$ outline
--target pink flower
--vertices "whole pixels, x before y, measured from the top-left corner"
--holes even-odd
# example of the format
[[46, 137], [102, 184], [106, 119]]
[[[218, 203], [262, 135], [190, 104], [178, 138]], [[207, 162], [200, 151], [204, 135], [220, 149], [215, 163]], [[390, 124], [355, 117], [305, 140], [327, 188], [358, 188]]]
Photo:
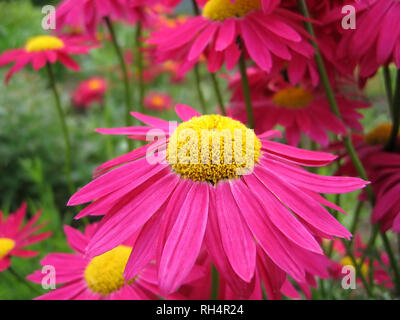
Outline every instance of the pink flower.
[[[154, 264], [149, 264], [143, 267], [134, 279], [126, 280], [123, 274], [125, 266], [131, 255], [132, 246], [137, 238], [137, 234], [113, 249], [98, 256], [94, 256], [84, 250], [95, 233], [98, 224], [88, 225], [83, 234], [79, 231], [68, 226], [63, 227], [67, 240], [74, 253], [49, 253], [41, 262], [42, 267], [49, 265], [55, 268], [56, 275], [55, 282], [63, 285], [36, 299], [44, 300], [139, 300], [158, 299], [157, 280], [157, 271]], [[31, 281], [40, 284], [47, 274], [43, 274], [41, 269], [26, 277]], [[195, 268], [185, 283], [196, 281], [204, 276], [203, 271]], [[177, 299], [184, 299], [183, 294], [177, 294], [168, 298]]]
[[[307, 135], [314, 141], [324, 146], [329, 144], [328, 130], [336, 134], [346, 135], [346, 128], [342, 123], [330, 110], [330, 106], [322, 88], [314, 88], [306, 84], [297, 86], [293, 86], [278, 77], [269, 77], [261, 70], [257, 70], [251, 69], [249, 76], [253, 105], [253, 110], [255, 118], [255, 132], [260, 133], [271, 129], [278, 125], [284, 126], [286, 139], [290, 145], [297, 146], [299, 142], [302, 133]], [[362, 131], [362, 126], [358, 121], [363, 117], [356, 109], [369, 107], [369, 104], [358, 100], [351, 99], [342, 94], [337, 93], [335, 97], [344, 120], [344, 124], [349, 127]], [[236, 85], [236, 77], [231, 85], [234, 90], [233, 97], [236, 100], [231, 101], [231, 107], [229, 112], [234, 118], [247, 123], [247, 117], [244, 99], [241, 93], [241, 88]]]
[[72, 94], [73, 104], [77, 107], [89, 108], [90, 104], [96, 101], [100, 103], [103, 101], [103, 97], [106, 91], [106, 82], [104, 78], [97, 77], [93, 77], [79, 83], [78, 87]]
[[[376, 199], [375, 206], [372, 213], [371, 220], [372, 223], [380, 223], [382, 231], [385, 232], [390, 229], [397, 233], [400, 233], [400, 203], [398, 195], [400, 188], [400, 154], [398, 149], [393, 152], [388, 152], [384, 150], [390, 135], [393, 125], [384, 123], [375, 128], [364, 136], [357, 136], [353, 137], [355, 148], [366, 170], [372, 186]], [[344, 161], [337, 174], [357, 176], [357, 173], [348, 156], [344, 156]], [[331, 148], [342, 151], [344, 146], [340, 145], [333, 145]], [[400, 136], [397, 143], [400, 146]]]
[[144, 100], [144, 104], [147, 108], [152, 110], [161, 111], [169, 109], [172, 107], [172, 100], [170, 96], [168, 94], [156, 92], [150, 92], [145, 96]]
[[[125, 270], [126, 278], [130, 279], [155, 256], [157, 263], [160, 290], [164, 295], [176, 291], [192, 269], [204, 244], [214, 264], [236, 294], [242, 297], [248, 296], [254, 289], [257, 256], [261, 255], [268, 271], [281, 270], [299, 282], [304, 282], [307, 272], [322, 267], [313, 263], [325, 257], [315, 237], [333, 238], [333, 236], [350, 238], [351, 234], [323, 207], [327, 206], [342, 211], [339, 207], [327, 201], [318, 193], [340, 193], [353, 191], [363, 187], [368, 183], [358, 178], [318, 176], [305, 170], [300, 166], [325, 166], [336, 158], [331, 154], [304, 150], [284, 145], [270, 140], [279, 136], [278, 131], [269, 131], [257, 136], [238, 121], [218, 115], [202, 115], [188, 106], [178, 105], [175, 110], [183, 122], [169, 134], [170, 122], [134, 112], [134, 116], [150, 126], [131, 127], [111, 129], [96, 129], [100, 133], [125, 135], [142, 140], [154, 137], [156, 141], [103, 164], [95, 172], [95, 176], [100, 176], [74, 194], [67, 205], [75, 205], [91, 202], [76, 218], [92, 214], [105, 215], [88, 244], [88, 249], [93, 255], [101, 254], [117, 246], [141, 229], [134, 246], [133, 254]], [[240, 150], [232, 150], [236, 155], [233, 161], [225, 161], [225, 152], [213, 144], [208, 153], [198, 144], [189, 144], [193, 150], [190, 157], [185, 151], [185, 138], [190, 133], [194, 139], [205, 133], [216, 139], [222, 132], [232, 132], [225, 142], [225, 149], [228, 153], [233, 144]], [[243, 135], [233, 136], [234, 131]], [[200, 164], [195, 159], [202, 159]]]
[[[181, 72], [186, 72], [198, 61], [201, 55], [205, 54], [207, 58], [208, 69], [211, 73], [219, 70], [224, 62], [228, 70], [232, 69], [237, 63], [243, 49], [255, 62], [260, 68], [268, 72], [274, 67], [274, 60], [289, 61], [298, 55], [307, 59], [311, 59], [314, 51], [302, 26], [301, 17], [284, 9], [278, 8], [278, 1], [272, 1], [266, 10], [261, 10], [261, 0], [209, 0], [205, 5], [201, 16], [190, 18], [185, 22], [173, 28], [167, 27], [153, 33], [148, 42], [157, 45], [159, 61], [175, 60], [182, 61]], [[237, 40], [240, 37], [243, 48], [239, 48]]]
[[350, 57], [359, 63], [360, 67], [360, 76], [363, 78], [369, 78], [383, 65], [387, 65], [393, 62], [400, 68], [400, 27], [398, 22], [400, 19], [400, 3], [396, 0], [389, 0], [385, 1], [368, 1], [371, 3], [365, 10], [365, 6], [357, 11], [357, 28], [354, 30], [347, 30], [340, 45], [338, 54], [343, 57]]
[[47, 223], [35, 225], [41, 215], [41, 211], [38, 211], [24, 226], [22, 224], [25, 217], [27, 208], [26, 203], [23, 203], [19, 209], [14, 213], [9, 214], [8, 217], [4, 217], [2, 211], [0, 211], [0, 272], [5, 270], [10, 266], [11, 262], [10, 257], [12, 256], [24, 258], [28, 258], [36, 256], [39, 252], [30, 250], [25, 250], [24, 247], [41, 241], [49, 237], [53, 232], [46, 232], [34, 234], [45, 226]]
[[155, 0], [64, 0], [58, 5], [56, 13], [57, 17], [57, 27], [60, 31], [64, 26], [80, 27], [84, 28], [88, 34], [94, 36], [98, 26], [104, 18], [108, 18], [114, 20], [126, 21], [130, 23], [134, 23], [140, 21], [146, 24], [149, 22], [149, 17], [150, 13], [147, 7], [154, 4]]
[[81, 70], [80, 69], [79, 65], [69, 56], [73, 54], [88, 54], [89, 50], [94, 46], [85, 46], [80, 44], [72, 38], [65, 38], [48, 35], [40, 35], [28, 39], [28, 40], [23, 48], [9, 50], [4, 52], [0, 56], [0, 67], [13, 62], [15, 63], [6, 76], [6, 82], [7, 84], [12, 75], [30, 63], [31, 63], [34, 70], [38, 70], [44, 67], [48, 63], [53, 64], [58, 61], [68, 68], [77, 71]]

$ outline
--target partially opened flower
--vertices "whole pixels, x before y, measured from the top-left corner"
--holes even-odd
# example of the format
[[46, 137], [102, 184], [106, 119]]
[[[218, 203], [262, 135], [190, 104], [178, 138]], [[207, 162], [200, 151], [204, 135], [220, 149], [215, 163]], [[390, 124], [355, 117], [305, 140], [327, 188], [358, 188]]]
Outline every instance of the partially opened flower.
[[9, 50], [4, 52], [0, 55], [0, 66], [3, 66], [13, 62], [14, 64], [6, 76], [6, 84], [12, 75], [30, 63], [35, 71], [44, 67], [47, 63], [52, 64], [56, 63], [58, 61], [68, 68], [77, 71], [81, 70], [80, 69], [79, 65], [69, 56], [75, 54], [89, 54], [89, 49], [94, 46], [87, 46], [77, 43], [72, 37], [64, 38], [51, 35], [40, 35], [28, 39], [24, 47], [22, 48]]
[[28, 258], [36, 256], [39, 252], [25, 249], [25, 247], [39, 242], [49, 237], [52, 233], [50, 232], [36, 233], [44, 227], [48, 223], [36, 224], [41, 215], [41, 211], [39, 211], [25, 224], [23, 224], [27, 208], [26, 203], [23, 203], [19, 209], [14, 213], [9, 214], [6, 218], [0, 210], [0, 272], [3, 271], [9, 267], [11, 263], [11, 257], [15, 257]]
[[208, 0], [204, 7], [202, 15], [187, 19], [187, 21], [172, 28], [165, 27], [153, 33], [148, 43], [157, 45], [159, 61], [177, 60], [182, 61], [181, 72], [189, 70], [199, 59], [202, 54], [206, 54], [208, 69], [212, 73], [220, 69], [224, 61], [229, 71], [238, 63], [242, 49], [262, 69], [268, 72], [273, 68], [275, 58], [289, 62], [295, 54], [311, 59], [314, 51], [306, 36], [302, 26], [301, 17], [284, 9], [277, 7], [280, 1], [271, 1], [266, 11], [261, 9], [261, 0]]
[[93, 102], [102, 102], [106, 89], [106, 82], [104, 78], [97, 77], [93, 77], [79, 83], [78, 87], [72, 94], [72, 99], [75, 106], [78, 107], [88, 108]]
[[[79, 231], [68, 226], [63, 227], [69, 244], [75, 253], [49, 253], [41, 262], [42, 266], [50, 265], [54, 267], [56, 276], [54, 281], [61, 286], [35, 299], [46, 300], [138, 300], [158, 299], [159, 295], [157, 288], [157, 276], [155, 267], [152, 263], [146, 266], [132, 279], [128, 280], [123, 277], [124, 268], [132, 252], [132, 245], [135, 241], [137, 234], [120, 245], [98, 256], [93, 256], [89, 253], [85, 253], [85, 249], [97, 227], [97, 224], [93, 224], [86, 227], [83, 234]], [[46, 274], [42, 274], [42, 270], [39, 270], [26, 277], [33, 282], [41, 284]], [[193, 276], [188, 281], [194, 281], [198, 278], [204, 275], [201, 273], [197, 273], [192, 272]], [[171, 298], [180, 298], [184, 296], [178, 295]]]
[[[357, 109], [369, 107], [369, 104], [359, 100], [352, 99], [340, 93], [336, 93], [335, 97], [342, 115], [344, 124], [331, 112], [329, 102], [321, 88], [315, 88], [306, 85], [292, 86], [284, 81], [280, 81], [266, 77], [259, 78], [252, 89], [253, 110], [255, 118], [255, 132], [260, 133], [271, 129], [278, 125], [284, 126], [287, 143], [297, 147], [302, 134], [309, 136], [312, 140], [324, 146], [329, 145], [329, 140], [328, 131], [343, 135], [347, 134], [345, 125], [351, 128], [362, 131], [362, 126], [359, 121], [363, 116], [359, 113]], [[233, 96], [237, 99], [231, 102], [231, 106], [229, 113], [235, 118], [243, 122], [247, 121], [246, 109], [243, 95], [234, 92]]]
[[152, 110], [161, 111], [169, 109], [172, 107], [172, 101], [171, 97], [167, 94], [158, 92], [150, 92], [145, 96], [144, 101], [144, 103], [145, 107]]
[[167, 121], [137, 113], [131, 113], [149, 126], [96, 130], [106, 134], [124, 134], [141, 140], [158, 137], [156, 141], [106, 163], [96, 170], [96, 175], [103, 174], [74, 194], [67, 205], [76, 205], [93, 201], [76, 218], [92, 214], [104, 216], [88, 245], [88, 250], [94, 254], [101, 254], [121, 244], [141, 228], [143, 228], [135, 243], [132, 255], [125, 270], [126, 279], [132, 279], [140, 268], [156, 256], [160, 289], [163, 294], [174, 292], [181, 284], [192, 268], [204, 243], [216, 267], [238, 296], [248, 296], [254, 290], [257, 249], [268, 262], [267, 269], [277, 268], [297, 281], [304, 282], [308, 271], [322, 268], [314, 262], [325, 257], [315, 237], [331, 238], [335, 236], [349, 238], [350, 234], [323, 206], [343, 211], [318, 193], [337, 193], [350, 192], [364, 187], [367, 182], [357, 178], [320, 176], [307, 171], [300, 166], [322, 166], [328, 164], [336, 158], [332, 154], [303, 150], [270, 141], [280, 133], [272, 130], [257, 136], [238, 121], [218, 115], [202, 115], [188, 106], [178, 105], [175, 110], [183, 122], [175, 129], [168, 132], [171, 124]]

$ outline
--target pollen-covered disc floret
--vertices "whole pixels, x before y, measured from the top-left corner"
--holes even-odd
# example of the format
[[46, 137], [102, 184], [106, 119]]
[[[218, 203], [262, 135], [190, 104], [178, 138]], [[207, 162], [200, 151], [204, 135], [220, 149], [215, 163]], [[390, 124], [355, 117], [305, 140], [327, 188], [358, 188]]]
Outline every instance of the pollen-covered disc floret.
[[64, 48], [64, 42], [59, 38], [55, 36], [45, 35], [39, 35], [41, 36], [36, 36], [29, 39], [28, 40], [25, 46], [25, 50], [28, 52], [38, 52], [48, 50], [55, 50]]
[[0, 259], [1, 259], [7, 255], [8, 253], [12, 251], [12, 250], [15, 246], [15, 242], [13, 239], [7, 238], [0, 238]]
[[389, 141], [392, 129], [392, 124], [390, 123], [382, 123], [373, 129], [365, 135], [365, 141], [370, 145], [384, 145]]
[[275, 104], [282, 107], [293, 109], [299, 109], [307, 107], [313, 100], [313, 96], [311, 92], [301, 87], [289, 87], [275, 93], [272, 99]]
[[188, 121], [181, 123], [177, 128], [170, 138], [167, 151], [167, 159], [174, 171], [184, 178], [196, 181], [206, 181], [216, 184], [219, 180], [237, 178], [241, 175], [251, 171], [258, 161], [261, 154], [261, 142], [253, 132], [240, 122], [227, 117], [216, 115], [203, 115], [205, 116], [194, 117]]
[[120, 289], [123, 285], [128, 284], [134, 281], [134, 279], [127, 281], [125, 281], [123, 274], [126, 265], [132, 249], [131, 247], [121, 245], [103, 254], [93, 258], [85, 269], [84, 277], [88, 287], [93, 293], [97, 293], [106, 296]]
[[210, 19], [214, 20], [218, 20], [222, 21], [229, 18], [238, 18], [243, 17], [252, 11], [257, 10], [261, 8], [261, 0], [234, 0], [236, 1], [228, 0], [209, 0], [206, 4], [203, 9], [203, 16]]

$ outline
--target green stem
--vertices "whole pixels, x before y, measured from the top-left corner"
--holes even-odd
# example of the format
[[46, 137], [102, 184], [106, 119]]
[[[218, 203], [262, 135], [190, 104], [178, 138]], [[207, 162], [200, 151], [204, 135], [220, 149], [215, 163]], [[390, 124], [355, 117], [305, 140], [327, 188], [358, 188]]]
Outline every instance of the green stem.
[[219, 282], [219, 275], [217, 270], [213, 264], [212, 267], [212, 281], [211, 296], [211, 300], [218, 300]]
[[387, 96], [388, 103], [390, 112], [393, 118], [393, 112], [392, 108], [393, 104], [393, 96], [392, 81], [390, 71], [388, 66], [384, 66], [383, 68], [383, 72], [385, 88]]
[[28, 280], [15, 271], [12, 267], [9, 267], [8, 269], [10, 272], [19, 282], [24, 284], [25, 285], [36, 294], [40, 296], [43, 294], [28, 281], [30, 280]]
[[244, 54], [242, 53], [239, 60], [239, 66], [241, 77], [242, 88], [245, 101], [248, 124], [251, 129], [254, 129], [255, 124], [252, 106], [250, 91], [246, 69], [246, 65], [245, 61]]
[[386, 233], [381, 232], [380, 234], [386, 251], [389, 257], [390, 266], [393, 271], [395, 280], [394, 283], [396, 289], [397, 295], [400, 295], [400, 275], [395, 256], [394, 255], [393, 251]]
[[196, 89], [198, 94], [198, 98], [199, 98], [202, 111], [203, 114], [207, 114], [207, 107], [206, 105], [204, 96], [201, 88], [200, 79], [199, 65], [197, 62], [194, 66], [194, 70]]
[[[111, 21], [108, 17], [103, 18], [109, 31], [114, 48], [116, 53], [119, 60], [120, 66], [122, 70], [125, 94], [125, 125], [128, 127], [132, 125], [132, 118], [130, 114], [132, 101], [128, 71], [124, 57], [120, 46], [117, 40], [114, 28]], [[128, 138], [128, 146], [130, 151], [133, 147], [133, 140]]]
[[356, 208], [353, 218], [352, 224], [351, 225], [350, 232], [352, 233], [353, 237], [351, 241], [353, 242], [354, 236], [356, 232], [358, 223], [359, 221], [361, 211], [363, 204], [363, 202], [361, 201], [359, 201]]
[[55, 104], [58, 114], [61, 125], [61, 127], [63, 134], [65, 146], [65, 169], [66, 177], [69, 193], [74, 193], [75, 189], [71, 177], [71, 149], [70, 136], [66, 122], [66, 118], [62, 108], [58, 91], [56, 86], [56, 82], [55, 78], [51, 64], [47, 63], [46, 68], [48, 75], [50, 85], [54, 95], [55, 100]]
[[392, 106], [391, 106], [393, 122], [392, 129], [388, 144], [387, 143], [386, 150], [389, 151], [394, 151], [396, 148], [396, 144], [398, 139], [400, 124], [400, 69], [398, 69], [397, 74], [395, 89], [394, 97], [392, 101]]
[[211, 73], [211, 77], [213, 84], [213, 85], [221, 111], [224, 116], [226, 116], [226, 109], [224, 104], [222, 95], [218, 81], [216, 77], [215, 73]]
[[143, 70], [143, 60], [142, 43], [141, 39], [142, 35], [142, 31], [143, 31], [141, 22], [138, 22], [138, 24], [136, 30], [135, 38], [136, 60], [136, 67], [138, 72], [139, 80], [139, 99], [138, 108], [139, 112], [143, 113], [144, 111], [144, 102], [145, 88]]

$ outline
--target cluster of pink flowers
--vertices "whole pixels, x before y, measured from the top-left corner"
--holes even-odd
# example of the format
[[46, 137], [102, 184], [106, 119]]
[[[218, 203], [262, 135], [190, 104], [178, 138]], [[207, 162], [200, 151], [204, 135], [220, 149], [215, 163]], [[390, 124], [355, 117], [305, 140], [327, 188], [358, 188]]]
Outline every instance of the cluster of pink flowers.
[[[75, 218], [99, 221], [86, 226], [84, 232], [65, 226], [64, 231], [69, 245], [75, 253], [50, 253], [41, 260], [41, 266], [54, 265], [58, 287], [37, 299], [210, 299], [212, 265], [219, 272], [219, 299], [263, 299], [263, 287], [269, 299], [311, 297], [311, 288], [317, 288], [317, 278], [339, 278], [342, 265], [357, 265], [365, 277], [372, 271], [373, 280], [362, 284], [384, 286], [390, 290], [398, 289], [392, 280], [391, 268], [398, 268], [392, 256], [379, 252], [384, 267], [364, 255], [366, 247], [357, 233], [351, 260], [347, 251], [352, 249], [352, 235], [340, 221], [340, 215], [347, 213], [329, 196], [359, 191], [359, 201], [366, 202], [371, 192], [373, 196], [370, 226], [376, 225], [383, 236], [390, 232], [400, 233], [400, 141], [398, 137], [400, 118], [400, 71], [396, 86], [389, 91], [393, 122], [365, 134], [362, 123], [363, 112], [372, 107], [361, 91], [367, 82], [381, 68], [400, 67], [400, 1], [352, 1], [215, 0], [197, 1], [195, 7], [196, 15], [173, 18], [174, 8], [180, 1], [134, 0], [64, 0], [58, 7], [57, 33], [30, 38], [23, 48], [6, 51], [0, 57], [0, 66], [14, 62], [5, 80], [30, 63], [35, 71], [58, 62], [75, 71], [81, 70], [70, 54], [87, 54], [99, 44], [93, 39], [101, 24], [108, 26], [114, 46], [119, 47], [111, 26], [118, 21], [145, 31], [135, 38], [141, 44], [136, 53], [121, 54], [121, 70], [130, 74], [124, 85], [129, 97], [129, 79], [136, 85], [149, 86], [159, 74], [168, 74], [175, 87], [187, 80], [186, 74], [193, 69], [197, 78], [197, 91], [201, 91], [199, 68], [212, 78], [219, 106], [211, 112], [212, 104], [199, 112], [200, 105], [177, 104], [174, 111], [181, 121], [176, 125], [162, 118], [163, 112], [172, 108], [175, 97], [157, 90], [137, 94], [143, 101], [131, 103], [131, 116], [143, 124], [116, 128], [96, 128], [97, 133], [127, 136], [128, 141], [139, 140], [140, 146], [101, 165], [95, 170], [93, 180], [71, 195], [67, 206], [86, 205]], [[22, 250], [23, 246], [45, 239], [49, 233], [32, 236], [41, 226], [34, 227], [38, 214], [24, 228], [19, 228], [26, 208], [22, 207], [5, 221], [0, 214], [0, 272], [10, 265], [9, 256], [31, 257], [34, 252]], [[100, 102], [111, 84], [99, 77], [93, 77], [80, 83], [72, 95], [73, 105], [87, 109], [93, 101]], [[357, 14], [357, 28], [344, 30], [341, 25], [344, 5], [353, 5]], [[66, 27], [81, 28], [84, 37], [64, 36]], [[27, 277], [30, 281], [41, 284], [44, 274], [39, 270]], [[333, 176], [320, 169], [336, 162], [340, 165]], [[326, 254], [327, 242], [341, 259], [335, 262]], [[218, 145], [201, 146], [204, 130], [208, 132], [206, 142], [218, 140]], [[227, 90], [223, 93], [217, 81], [227, 79]], [[161, 117], [147, 115], [156, 110]], [[224, 94], [230, 97], [225, 108]], [[226, 162], [226, 152], [234, 159]], [[231, 135], [221, 137], [224, 131]]]

